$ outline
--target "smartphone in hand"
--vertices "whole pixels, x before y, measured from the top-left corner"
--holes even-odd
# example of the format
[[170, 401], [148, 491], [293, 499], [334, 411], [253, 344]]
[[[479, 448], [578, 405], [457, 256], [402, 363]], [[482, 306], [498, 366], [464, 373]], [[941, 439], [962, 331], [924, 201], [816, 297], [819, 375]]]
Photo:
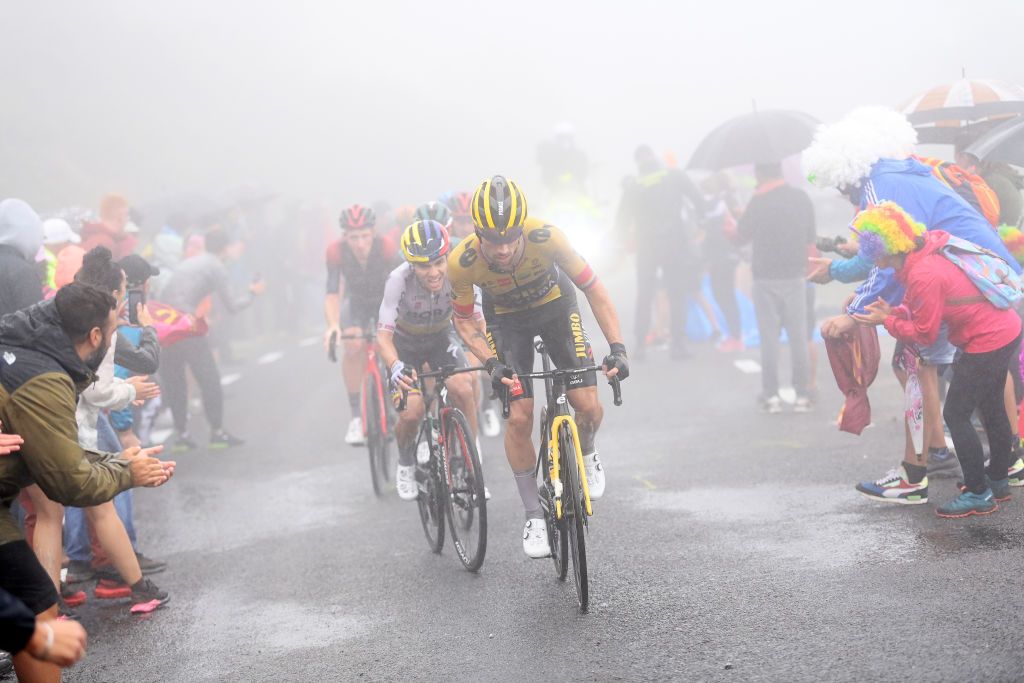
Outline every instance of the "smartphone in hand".
[[140, 289], [129, 289], [127, 293], [127, 304], [130, 324], [134, 326], [139, 326], [140, 322], [138, 316], [138, 308], [140, 304], [145, 306], [145, 292]]

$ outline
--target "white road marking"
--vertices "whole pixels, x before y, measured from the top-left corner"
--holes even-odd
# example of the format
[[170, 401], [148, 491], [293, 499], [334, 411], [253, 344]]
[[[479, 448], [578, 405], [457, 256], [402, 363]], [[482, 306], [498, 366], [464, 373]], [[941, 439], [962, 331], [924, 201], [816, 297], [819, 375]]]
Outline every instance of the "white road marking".
[[263, 355], [256, 362], [261, 365], [266, 365], [277, 361], [284, 357], [284, 353], [280, 351], [273, 351], [275, 352], [270, 352]]
[[756, 361], [749, 359], [741, 359], [734, 361], [734, 365], [737, 369], [746, 374], [759, 374], [762, 370], [760, 364]]
[[223, 375], [221, 379], [221, 383], [222, 387], [228, 386], [238, 381], [243, 376], [239, 373], [230, 373], [232, 374]]
[[303, 339], [299, 342], [299, 347], [310, 347], [316, 345], [321, 342], [321, 338], [318, 336], [314, 336]]

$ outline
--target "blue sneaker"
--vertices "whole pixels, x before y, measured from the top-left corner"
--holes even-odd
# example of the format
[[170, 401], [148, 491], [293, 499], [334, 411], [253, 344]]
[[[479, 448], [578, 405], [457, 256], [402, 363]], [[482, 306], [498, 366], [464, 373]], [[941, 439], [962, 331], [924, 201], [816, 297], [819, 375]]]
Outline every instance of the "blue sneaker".
[[962, 493], [955, 499], [936, 509], [936, 515], [945, 518], [962, 518], [974, 515], [986, 515], [998, 510], [998, 505], [993, 497], [992, 491], [988, 489], [983, 494], [978, 494], [968, 491]]
[[[992, 480], [986, 475], [986, 482], [993, 495], [993, 499], [997, 502], [1005, 502], [1011, 500], [1012, 494], [1010, 487], [1012, 484], [1009, 476], [1001, 480]], [[966, 492], [966, 485], [962, 482], [957, 482], [957, 487], [959, 491]]]
[[1010, 465], [1008, 472], [1008, 485], [1012, 487], [1024, 487], [1024, 459], [1018, 457], [1015, 462]]
[[928, 503], [928, 481], [926, 476], [919, 483], [910, 483], [904, 466], [892, 470], [882, 478], [874, 482], [861, 482], [856, 485], [856, 490], [863, 495], [877, 501], [909, 505]]

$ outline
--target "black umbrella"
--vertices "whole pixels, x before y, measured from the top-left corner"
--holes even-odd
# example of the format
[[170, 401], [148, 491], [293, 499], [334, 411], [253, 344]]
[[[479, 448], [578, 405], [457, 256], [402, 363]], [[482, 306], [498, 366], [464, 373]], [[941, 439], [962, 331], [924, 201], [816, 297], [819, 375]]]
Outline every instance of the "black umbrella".
[[980, 160], [1003, 162], [1019, 166], [1024, 166], [1024, 116], [1020, 116], [1000, 125], [981, 137], [964, 150]]
[[811, 144], [815, 130], [820, 122], [812, 116], [797, 111], [777, 110], [755, 112], [729, 120], [711, 132], [700, 144], [694, 153], [687, 167], [691, 169], [721, 170], [727, 168], [749, 164], [778, 162], [805, 149]]

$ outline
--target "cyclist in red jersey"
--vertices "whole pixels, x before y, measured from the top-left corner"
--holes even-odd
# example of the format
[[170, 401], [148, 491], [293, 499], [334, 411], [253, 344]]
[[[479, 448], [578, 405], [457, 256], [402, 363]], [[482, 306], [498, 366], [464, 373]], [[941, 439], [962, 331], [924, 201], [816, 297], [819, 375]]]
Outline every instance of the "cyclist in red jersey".
[[[325, 349], [332, 336], [359, 336], [372, 329], [388, 275], [397, 263], [395, 242], [375, 233], [376, 218], [373, 209], [357, 204], [343, 210], [339, 220], [343, 236], [328, 246], [326, 254], [327, 282], [324, 308], [327, 327], [324, 337]], [[342, 371], [352, 413], [352, 418], [345, 436], [346, 443], [357, 445], [365, 443], [360, 412], [360, 390], [365, 368], [366, 340], [357, 338], [344, 340]]]

